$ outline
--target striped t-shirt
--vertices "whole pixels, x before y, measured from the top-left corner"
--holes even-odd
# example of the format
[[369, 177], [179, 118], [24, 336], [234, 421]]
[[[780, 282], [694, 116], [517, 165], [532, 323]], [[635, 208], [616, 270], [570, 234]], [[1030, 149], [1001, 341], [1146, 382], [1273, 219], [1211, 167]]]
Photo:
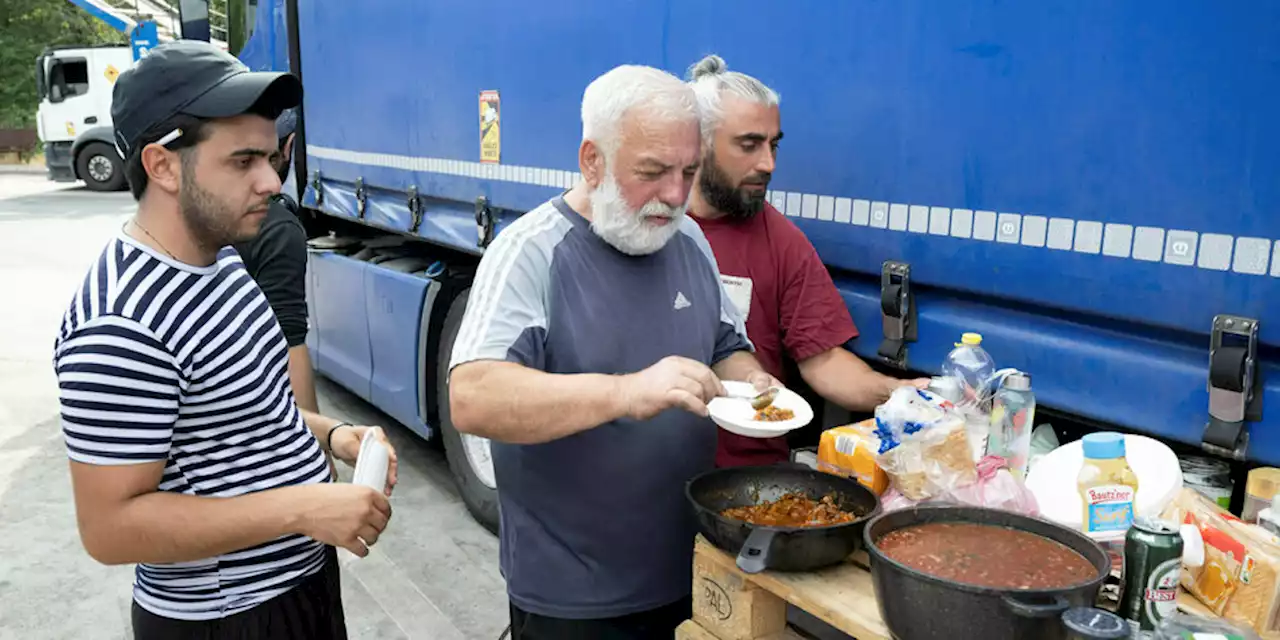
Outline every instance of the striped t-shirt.
[[[329, 468], [318, 442], [307, 428], [294, 401], [287, 374], [287, 343], [268, 303], [233, 249], [223, 248], [213, 266], [192, 267], [163, 256], [122, 233], [112, 240], [96, 261], [67, 310], [54, 349], [54, 363], [60, 387], [62, 429], [70, 459], [91, 465], [117, 465], [166, 461], [158, 490], [196, 496], [229, 497], [291, 485], [329, 482]], [[243, 611], [291, 589], [323, 566], [323, 545], [305, 536], [289, 535], [255, 547], [194, 562], [138, 565], [133, 592], [137, 604], [162, 617], [193, 620], [214, 619]]]

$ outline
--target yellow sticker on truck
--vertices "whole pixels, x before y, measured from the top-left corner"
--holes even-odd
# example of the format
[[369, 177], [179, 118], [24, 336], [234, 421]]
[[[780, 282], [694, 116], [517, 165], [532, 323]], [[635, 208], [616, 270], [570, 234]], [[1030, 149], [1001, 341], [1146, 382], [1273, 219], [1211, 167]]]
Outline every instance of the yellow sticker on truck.
[[480, 115], [480, 163], [500, 163], [500, 99], [498, 91], [494, 90], [481, 91], [479, 99]]

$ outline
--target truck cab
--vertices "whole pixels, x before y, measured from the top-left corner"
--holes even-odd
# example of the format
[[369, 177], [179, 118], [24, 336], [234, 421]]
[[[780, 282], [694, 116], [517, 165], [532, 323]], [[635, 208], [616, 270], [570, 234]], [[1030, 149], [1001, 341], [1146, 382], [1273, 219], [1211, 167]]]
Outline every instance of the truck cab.
[[133, 65], [132, 51], [128, 46], [49, 48], [36, 59], [36, 72], [39, 102], [36, 127], [43, 143], [49, 179], [60, 182], [83, 180], [89, 189], [100, 191], [116, 191], [125, 188], [124, 161], [113, 143], [111, 112], [113, 86], [119, 75]]

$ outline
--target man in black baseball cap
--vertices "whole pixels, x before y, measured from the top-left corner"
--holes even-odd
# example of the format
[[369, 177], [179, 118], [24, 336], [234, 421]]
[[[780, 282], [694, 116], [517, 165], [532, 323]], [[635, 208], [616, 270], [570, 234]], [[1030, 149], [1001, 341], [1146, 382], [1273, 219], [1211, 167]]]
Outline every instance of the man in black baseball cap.
[[[396, 455], [380, 428], [347, 424], [299, 406], [288, 384], [288, 342], [261, 288], [250, 277], [233, 245], [258, 233], [272, 196], [278, 193], [276, 116], [301, 100], [301, 86], [288, 74], [252, 72], [226, 53], [205, 42], [179, 41], [159, 46], [116, 81], [113, 109], [117, 143], [127, 159], [128, 176], [138, 211], [106, 245], [68, 305], [55, 342], [54, 355], [79, 533], [87, 553], [104, 564], [137, 564], [131, 618], [135, 640], [206, 638], [341, 640], [346, 638], [336, 546], [364, 557], [388, 524]], [[382, 490], [332, 480], [327, 454], [354, 466], [366, 434], [387, 443], [389, 474]]]
[[[126, 161], [126, 176], [134, 196], [141, 204], [138, 216], [129, 224], [149, 240], [205, 265], [221, 247], [253, 238], [264, 218], [268, 199], [280, 189], [276, 168], [279, 155], [273, 124], [282, 112], [299, 104], [303, 90], [297, 78], [287, 73], [253, 72], [232, 55], [204, 41], [179, 40], [159, 46], [118, 78], [113, 91], [112, 115], [116, 144]], [[206, 151], [227, 155], [197, 163], [195, 151], [217, 130], [225, 130], [219, 142]], [[177, 208], [182, 224], [171, 227], [147, 211]]]
[[254, 113], [273, 121], [283, 112], [299, 104], [303, 89], [296, 77], [284, 72], [252, 72], [235, 57], [206, 42], [190, 40], [177, 40], [155, 48], [135, 66], [120, 76], [114, 86], [112, 110], [117, 145], [126, 158], [138, 147], [150, 142], [145, 134], [178, 114], [204, 118], [225, 118]]

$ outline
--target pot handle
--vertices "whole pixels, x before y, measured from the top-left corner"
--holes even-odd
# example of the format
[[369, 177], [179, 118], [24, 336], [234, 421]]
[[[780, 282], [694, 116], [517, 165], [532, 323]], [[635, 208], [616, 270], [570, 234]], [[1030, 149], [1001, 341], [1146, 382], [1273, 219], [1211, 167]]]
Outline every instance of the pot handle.
[[1017, 616], [1029, 618], [1042, 618], [1058, 616], [1070, 607], [1070, 603], [1061, 595], [1052, 596], [1053, 602], [1046, 604], [1028, 602], [1018, 599], [1015, 595], [1007, 594], [1002, 596], [1003, 604]]
[[736, 564], [744, 572], [750, 574], [758, 573], [766, 569], [768, 561], [770, 548], [775, 534], [774, 530], [759, 528], [753, 528], [738, 554]]

